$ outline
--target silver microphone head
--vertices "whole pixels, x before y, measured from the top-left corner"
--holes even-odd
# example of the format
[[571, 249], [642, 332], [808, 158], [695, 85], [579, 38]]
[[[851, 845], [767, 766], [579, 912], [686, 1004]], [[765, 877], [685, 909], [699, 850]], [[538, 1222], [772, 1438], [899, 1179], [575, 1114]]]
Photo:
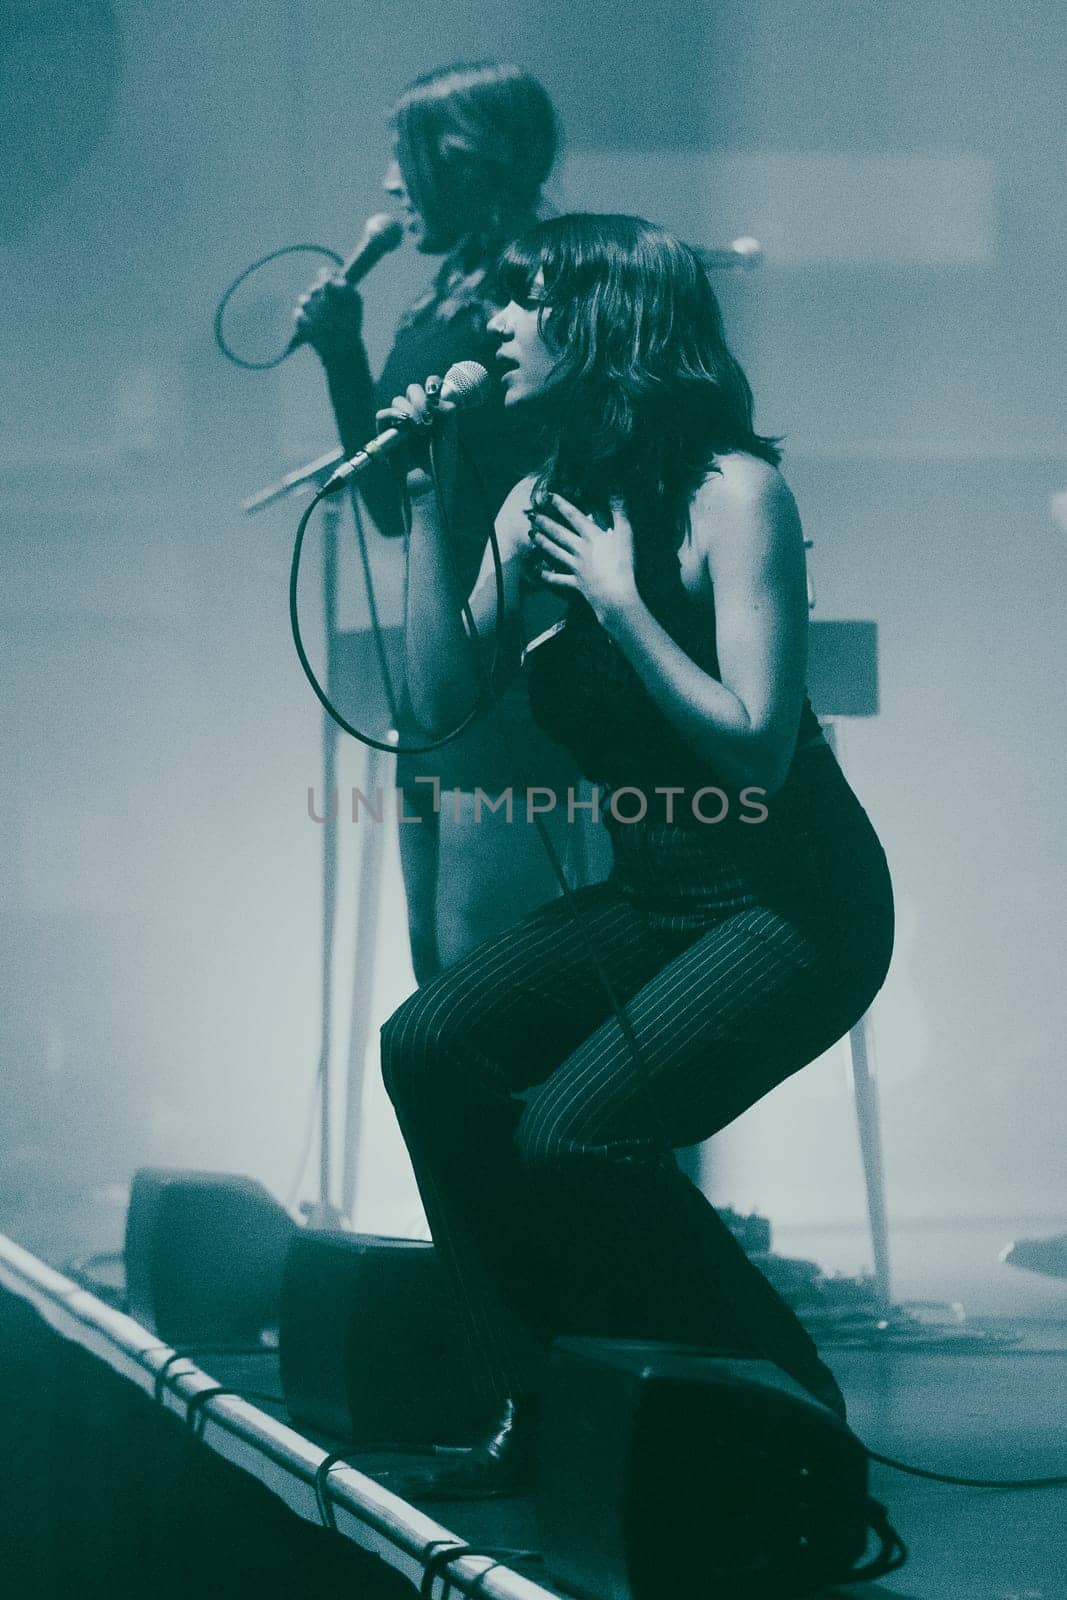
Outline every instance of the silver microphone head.
[[697, 247], [695, 252], [706, 270], [750, 269], [759, 265], [763, 258], [763, 249], [759, 241], [750, 236], [743, 236], [731, 241], [728, 245], [715, 248], [703, 248]]
[[477, 361], [465, 360], [450, 365], [443, 379], [439, 399], [450, 401], [457, 409], [473, 409], [483, 404], [488, 400], [491, 390], [491, 380], [485, 367]]
[[741, 236], [731, 241], [728, 248], [734, 254], [739, 257], [744, 265], [753, 266], [758, 265], [763, 255], [763, 249], [759, 241], [751, 236]]
[[370, 215], [365, 222], [362, 239], [365, 243], [373, 239], [388, 243], [391, 247], [399, 244], [403, 236], [403, 226], [396, 216], [387, 212], [381, 212]]

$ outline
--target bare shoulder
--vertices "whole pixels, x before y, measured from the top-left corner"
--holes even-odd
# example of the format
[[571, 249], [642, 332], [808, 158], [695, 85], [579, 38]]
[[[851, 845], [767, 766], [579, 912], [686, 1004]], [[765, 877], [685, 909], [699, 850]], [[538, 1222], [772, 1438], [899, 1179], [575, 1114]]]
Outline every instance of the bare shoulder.
[[758, 457], [744, 452], [733, 452], [717, 457], [715, 471], [709, 473], [695, 493], [693, 505], [694, 523], [702, 512], [714, 514], [758, 513], [764, 515], [779, 515], [789, 511], [796, 515], [795, 501], [790, 490], [778, 468]]
[[776, 466], [745, 452], [732, 452], [716, 458], [717, 471], [711, 472], [695, 492], [691, 506], [692, 537], [715, 567], [736, 560], [763, 565], [803, 551], [803, 538], [797, 506], [791, 491]]

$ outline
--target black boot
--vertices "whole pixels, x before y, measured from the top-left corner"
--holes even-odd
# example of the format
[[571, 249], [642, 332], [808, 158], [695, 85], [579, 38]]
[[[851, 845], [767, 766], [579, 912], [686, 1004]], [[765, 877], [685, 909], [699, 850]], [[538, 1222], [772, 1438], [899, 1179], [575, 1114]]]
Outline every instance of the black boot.
[[532, 1486], [535, 1455], [535, 1402], [531, 1396], [506, 1400], [498, 1425], [489, 1437], [467, 1450], [450, 1452], [430, 1466], [376, 1473], [376, 1480], [392, 1492], [412, 1501], [451, 1500], [458, 1501], [499, 1497], [516, 1497], [527, 1493]]

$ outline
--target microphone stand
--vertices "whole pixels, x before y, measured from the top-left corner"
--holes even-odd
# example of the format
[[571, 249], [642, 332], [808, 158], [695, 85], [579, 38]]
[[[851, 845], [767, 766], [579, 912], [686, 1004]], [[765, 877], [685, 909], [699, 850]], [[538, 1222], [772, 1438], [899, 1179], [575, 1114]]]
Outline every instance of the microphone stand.
[[[298, 487], [311, 486], [316, 489], [331, 475], [333, 469], [344, 460], [344, 451], [339, 446], [302, 467], [290, 472], [273, 484], [245, 499], [240, 507], [245, 515], [252, 515], [276, 502]], [[331, 506], [336, 503], [327, 499], [325, 506]]]
[[[847, 1041], [851, 1089], [859, 1139], [873, 1259], [873, 1291], [882, 1317], [889, 1318], [892, 1312], [889, 1226], [886, 1200], [878, 1084], [872, 1060], [872, 1027], [869, 1010], [848, 1030]], [[876, 715], [878, 707], [877, 645], [873, 659], [866, 668], [855, 658], [847, 663], [852, 687], [862, 683], [867, 699], [862, 711], [856, 704], [849, 709], [839, 700], [817, 708], [825, 738], [836, 758], [840, 758], [840, 720], [845, 714]], [[814, 613], [816, 602], [814, 581], [810, 565], [807, 578], [808, 613]], [[813, 549], [813, 540], [805, 538], [805, 551]], [[812, 628], [826, 627], [812, 619]]]
[[[317, 1078], [320, 1096], [320, 1165], [318, 1201], [305, 1208], [309, 1228], [338, 1228], [344, 1225], [342, 1213], [332, 1202], [330, 1057], [332, 1042], [332, 990], [337, 900], [338, 828], [339, 800], [334, 818], [322, 825], [322, 967], [320, 1045]], [[337, 631], [337, 558], [342, 496], [323, 500], [323, 572], [322, 587], [328, 671], [333, 661]], [[242, 502], [244, 515], [253, 515], [297, 489], [321, 487], [345, 454], [338, 448], [295, 470]], [[322, 784], [327, 817], [336, 788], [339, 728], [327, 714], [322, 715]]]

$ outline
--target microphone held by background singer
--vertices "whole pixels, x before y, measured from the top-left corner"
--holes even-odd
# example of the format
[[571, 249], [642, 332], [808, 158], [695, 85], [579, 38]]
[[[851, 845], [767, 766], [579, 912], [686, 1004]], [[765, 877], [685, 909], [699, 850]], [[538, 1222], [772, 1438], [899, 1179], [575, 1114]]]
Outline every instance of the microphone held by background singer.
[[[385, 256], [397, 248], [403, 239], [404, 229], [399, 219], [387, 212], [379, 212], [367, 218], [359, 243], [338, 274], [325, 276], [323, 286], [333, 283], [339, 288], [355, 288]], [[296, 315], [297, 325], [288, 345], [286, 354], [291, 354], [294, 350], [311, 341], [311, 328], [303, 318], [310, 293], [300, 296]]]

